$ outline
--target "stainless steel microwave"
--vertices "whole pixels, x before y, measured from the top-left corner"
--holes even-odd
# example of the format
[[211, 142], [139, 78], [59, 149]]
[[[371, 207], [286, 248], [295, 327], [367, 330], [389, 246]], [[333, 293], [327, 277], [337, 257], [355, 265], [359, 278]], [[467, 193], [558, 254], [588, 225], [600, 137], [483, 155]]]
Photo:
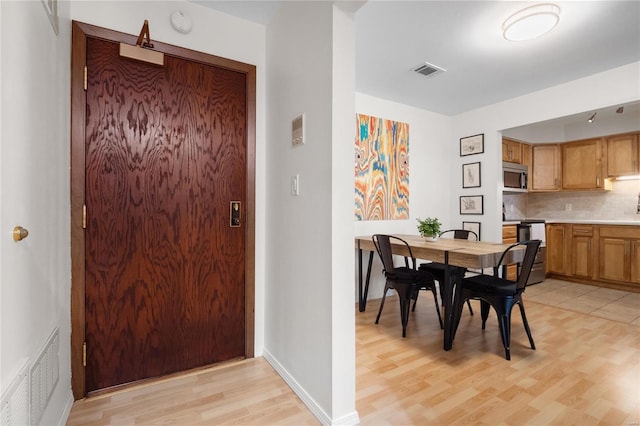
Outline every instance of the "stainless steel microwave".
[[526, 191], [528, 188], [528, 167], [525, 165], [507, 162], [503, 162], [503, 176], [504, 188], [507, 190], [513, 190]]

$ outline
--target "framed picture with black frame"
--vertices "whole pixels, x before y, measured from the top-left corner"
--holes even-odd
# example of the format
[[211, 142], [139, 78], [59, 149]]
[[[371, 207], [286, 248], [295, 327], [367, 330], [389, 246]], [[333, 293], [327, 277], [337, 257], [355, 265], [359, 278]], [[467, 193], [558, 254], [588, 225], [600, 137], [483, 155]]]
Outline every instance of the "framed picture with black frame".
[[481, 223], [479, 222], [475, 222], [463, 221], [462, 224], [462, 229], [467, 230], [475, 232], [479, 241], [481, 237], [480, 234]]
[[475, 135], [461, 138], [460, 139], [460, 156], [463, 156], [479, 154], [484, 152], [484, 134]]
[[483, 195], [478, 195], [474, 196], [460, 196], [460, 215], [483, 215]]
[[481, 187], [481, 165], [480, 161], [475, 163], [463, 164], [462, 169], [462, 184], [463, 188], [476, 188]]

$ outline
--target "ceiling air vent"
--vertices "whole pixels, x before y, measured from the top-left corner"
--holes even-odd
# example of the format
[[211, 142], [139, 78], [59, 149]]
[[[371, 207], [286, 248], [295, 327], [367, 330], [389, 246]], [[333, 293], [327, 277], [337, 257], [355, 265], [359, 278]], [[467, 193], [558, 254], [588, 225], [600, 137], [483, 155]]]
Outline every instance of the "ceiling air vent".
[[415, 68], [414, 69], [415, 72], [425, 76], [433, 76], [437, 74], [439, 74], [446, 71], [446, 70], [440, 67], [434, 65], [427, 62], [426, 62]]

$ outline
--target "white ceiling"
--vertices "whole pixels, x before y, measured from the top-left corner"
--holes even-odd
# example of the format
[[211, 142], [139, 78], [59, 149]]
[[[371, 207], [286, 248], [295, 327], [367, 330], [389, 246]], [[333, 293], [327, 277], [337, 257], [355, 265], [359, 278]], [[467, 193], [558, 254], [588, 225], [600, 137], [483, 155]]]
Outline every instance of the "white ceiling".
[[[508, 42], [502, 38], [501, 26], [503, 21], [516, 11], [539, 2], [523, 1], [392, 1], [370, 0], [355, 13], [356, 35], [356, 88], [359, 92], [447, 115], [453, 115], [620, 66], [640, 60], [640, 1], [554, 1], [561, 9], [560, 23], [552, 32], [529, 42]], [[264, 24], [268, 22], [283, 1], [238, 1], [194, 1], [223, 12]], [[445, 73], [427, 77], [414, 73], [413, 69], [426, 61], [445, 69]]]

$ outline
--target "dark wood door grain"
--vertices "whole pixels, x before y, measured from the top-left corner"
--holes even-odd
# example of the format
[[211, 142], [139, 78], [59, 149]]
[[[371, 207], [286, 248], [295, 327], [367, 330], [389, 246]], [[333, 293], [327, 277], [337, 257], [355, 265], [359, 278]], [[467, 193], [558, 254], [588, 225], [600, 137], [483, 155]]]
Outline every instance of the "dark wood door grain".
[[86, 167], [85, 184], [87, 212], [86, 247], [86, 329], [87, 355], [86, 384], [90, 391], [245, 356], [244, 236], [242, 228], [230, 227], [230, 200], [246, 200], [246, 83], [244, 74], [166, 55], [163, 68], [118, 57], [118, 43], [94, 39], [87, 39], [88, 79], [86, 125]]

